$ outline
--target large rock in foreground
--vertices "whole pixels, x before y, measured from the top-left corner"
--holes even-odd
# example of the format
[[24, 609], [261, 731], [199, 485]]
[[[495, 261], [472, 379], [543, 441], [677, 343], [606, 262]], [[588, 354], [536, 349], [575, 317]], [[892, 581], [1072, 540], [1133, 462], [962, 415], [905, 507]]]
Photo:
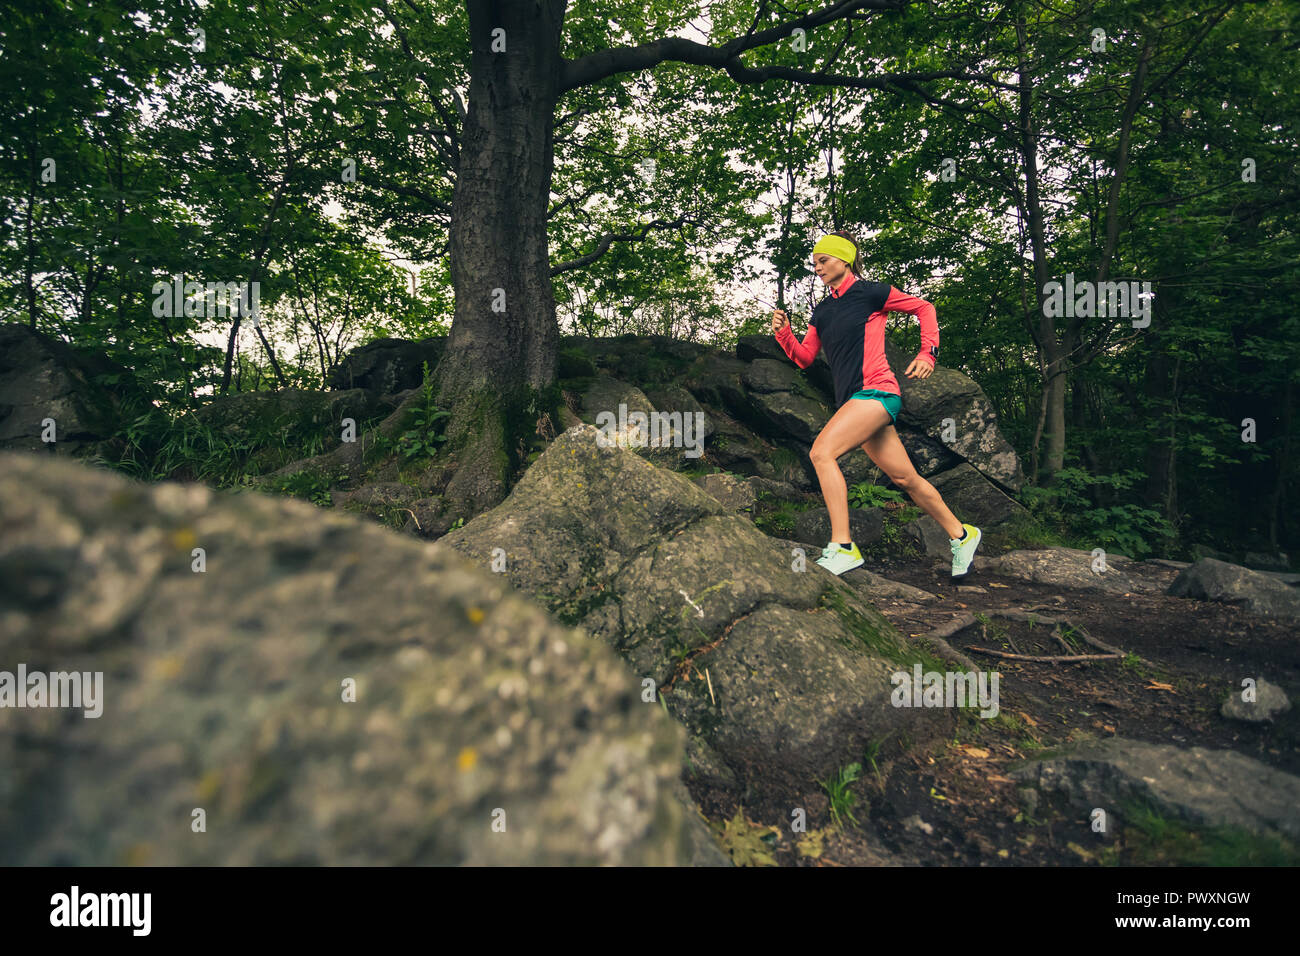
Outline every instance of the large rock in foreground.
[[[64, 460], [9, 452], [0, 461], [0, 670], [103, 672], [102, 716], [87, 719], [81, 709], [0, 709], [0, 862], [7, 865], [518, 864], [679, 864], [699, 850], [703, 821], [678, 798], [682, 732], [640, 690], [617, 655], [579, 632], [561, 625], [447, 548], [407, 539], [366, 522], [293, 501], [168, 483], [150, 486]], [[194, 548], [205, 549], [206, 571], [193, 571]], [[205, 814], [206, 832], [192, 832], [196, 808]], [[356, 702], [342, 700], [348, 681], [355, 681]]]

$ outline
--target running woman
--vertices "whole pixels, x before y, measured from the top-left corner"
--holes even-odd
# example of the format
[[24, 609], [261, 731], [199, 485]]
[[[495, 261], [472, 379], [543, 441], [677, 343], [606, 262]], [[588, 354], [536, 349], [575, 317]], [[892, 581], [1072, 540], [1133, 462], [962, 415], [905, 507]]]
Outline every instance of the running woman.
[[904, 372], [909, 378], [924, 379], [932, 373], [937, 358], [939, 338], [935, 307], [930, 302], [905, 294], [889, 284], [861, 279], [856, 241], [847, 232], [822, 236], [813, 249], [813, 268], [831, 293], [814, 308], [803, 343], [796, 340], [785, 311], [772, 311], [772, 330], [787, 355], [801, 368], [809, 367], [823, 346], [832, 371], [837, 410], [815, 439], [810, 452], [830, 518], [832, 538], [817, 563], [837, 576], [865, 564], [860, 551], [850, 537], [846, 483], [836, 459], [859, 446], [896, 486], [904, 491], [949, 534], [952, 554], [951, 577], [964, 577], [982, 537], [980, 528], [958, 521], [935, 488], [916, 471], [893, 425], [901, 408], [900, 387], [886, 360], [884, 346], [887, 311], [900, 311], [918, 316], [923, 348]]

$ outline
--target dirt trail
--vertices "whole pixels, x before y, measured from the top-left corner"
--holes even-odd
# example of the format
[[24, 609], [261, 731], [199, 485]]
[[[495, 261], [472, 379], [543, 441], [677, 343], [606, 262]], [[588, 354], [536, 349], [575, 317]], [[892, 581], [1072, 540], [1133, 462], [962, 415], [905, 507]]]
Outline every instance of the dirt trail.
[[[925, 754], [911, 753], [884, 767], [884, 788], [869, 769], [854, 787], [859, 825], [828, 833], [819, 858], [800, 857], [789, 829], [789, 807], [745, 806], [748, 819], [780, 828], [773, 857], [782, 865], [879, 865], [883, 863], [942, 865], [1086, 865], [1100, 862], [1102, 840], [1090, 833], [1085, 820], [1067, 819], [1042, 807], [1038, 820], [1025, 818], [1015, 784], [1004, 774], [1008, 765], [1039, 751], [1090, 738], [1119, 736], [1158, 743], [1232, 749], [1289, 773], [1300, 774], [1300, 705], [1268, 724], [1256, 725], [1221, 718], [1219, 704], [1246, 677], [1263, 677], [1283, 688], [1293, 700], [1300, 696], [1300, 645], [1295, 627], [1270, 621], [1229, 606], [1150, 593], [1115, 594], [1050, 587], [973, 569], [960, 583], [951, 581], [946, 563], [924, 559], [884, 564], [868, 561], [869, 570], [936, 594], [940, 601], [924, 605], [885, 599], [876, 605], [906, 636], [920, 636], [965, 613], [1047, 606], [1042, 614], [1067, 618], [1101, 641], [1137, 655], [1138, 659], [1063, 664], [1003, 660], [972, 650], [972, 646], [1033, 655], [1058, 655], [1066, 652], [1049, 627], [996, 618], [958, 633], [949, 641], [983, 668], [1000, 672], [1000, 715]], [[1134, 564], [1124, 571], [1165, 587], [1178, 572], [1174, 569]], [[697, 794], [711, 820], [733, 815], [738, 801]], [[809, 808], [809, 830], [831, 823], [826, 800]], [[1117, 862], [1127, 862], [1123, 840], [1107, 842], [1119, 848]]]

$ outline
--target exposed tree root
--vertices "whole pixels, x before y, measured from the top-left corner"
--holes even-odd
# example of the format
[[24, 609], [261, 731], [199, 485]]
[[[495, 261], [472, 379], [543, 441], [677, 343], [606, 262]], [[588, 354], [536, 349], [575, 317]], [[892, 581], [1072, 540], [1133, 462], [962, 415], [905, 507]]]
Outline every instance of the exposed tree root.
[[[1016, 653], [1009, 653], [967, 644], [968, 650], [1004, 659], [1051, 663], [1070, 663], [1090, 661], [1121, 659], [1127, 656], [1126, 652], [1091, 636], [1084, 628], [1065, 619], [1042, 616], [1034, 612], [1046, 606], [1026, 609], [990, 609], [981, 613], [988, 616], [1053, 626], [1052, 634], [1067, 652], [1063, 655], [1051, 656], [1025, 655], [1016, 648]], [[971, 659], [950, 645], [946, 639], [979, 622], [974, 613], [966, 612], [930, 632], [914, 639], [972, 670], [979, 669]], [[1061, 626], [1069, 627], [1087, 644], [1103, 652], [1099, 654], [1075, 654], [1061, 634]]]

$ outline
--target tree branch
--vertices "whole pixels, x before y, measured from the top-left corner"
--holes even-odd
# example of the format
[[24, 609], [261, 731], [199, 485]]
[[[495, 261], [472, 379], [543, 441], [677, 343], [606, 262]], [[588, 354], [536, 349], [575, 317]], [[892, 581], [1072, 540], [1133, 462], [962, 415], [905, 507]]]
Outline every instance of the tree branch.
[[619, 73], [645, 70], [667, 60], [723, 69], [738, 83], [762, 83], [774, 78], [800, 84], [836, 86], [860, 89], [881, 89], [897, 86], [928, 97], [915, 86], [915, 82], [939, 79], [971, 79], [1012, 91], [1014, 86], [997, 81], [992, 75], [954, 70], [874, 74], [866, 78], [801, 70], [785, 66], [747, 67], [738, 59], [743, 52], [775, 43], [790, 36], [798, 28], [808, 29], [841, 20], [862, 9], [902, 11], [910, 0], [842, 0], [832, 5], [781, 25], [729, 41], [720, 47], [713, 47], [680, 37], [668, 37], [634, 47], [618, 47], [594, 52], [578, 59], [563, 62], [560, 92], [594, 84]]
[[592, 263], [605, 254], [613, 241], [639, 241], [645, 239], [652, 229], [664, 230], [677, 229], [687, 222], [696, 223], [695, 219], [688, 214], [683, 214], [673, 221], [656, 219], [639, 227], [639, 232], [610, 232], [603, 235], [598, 241], [596, 247], [592, 252], [578, 258], [561, 263], [551, 267], [549, 275], [553, 277], [564, 272], [583, 267]]

